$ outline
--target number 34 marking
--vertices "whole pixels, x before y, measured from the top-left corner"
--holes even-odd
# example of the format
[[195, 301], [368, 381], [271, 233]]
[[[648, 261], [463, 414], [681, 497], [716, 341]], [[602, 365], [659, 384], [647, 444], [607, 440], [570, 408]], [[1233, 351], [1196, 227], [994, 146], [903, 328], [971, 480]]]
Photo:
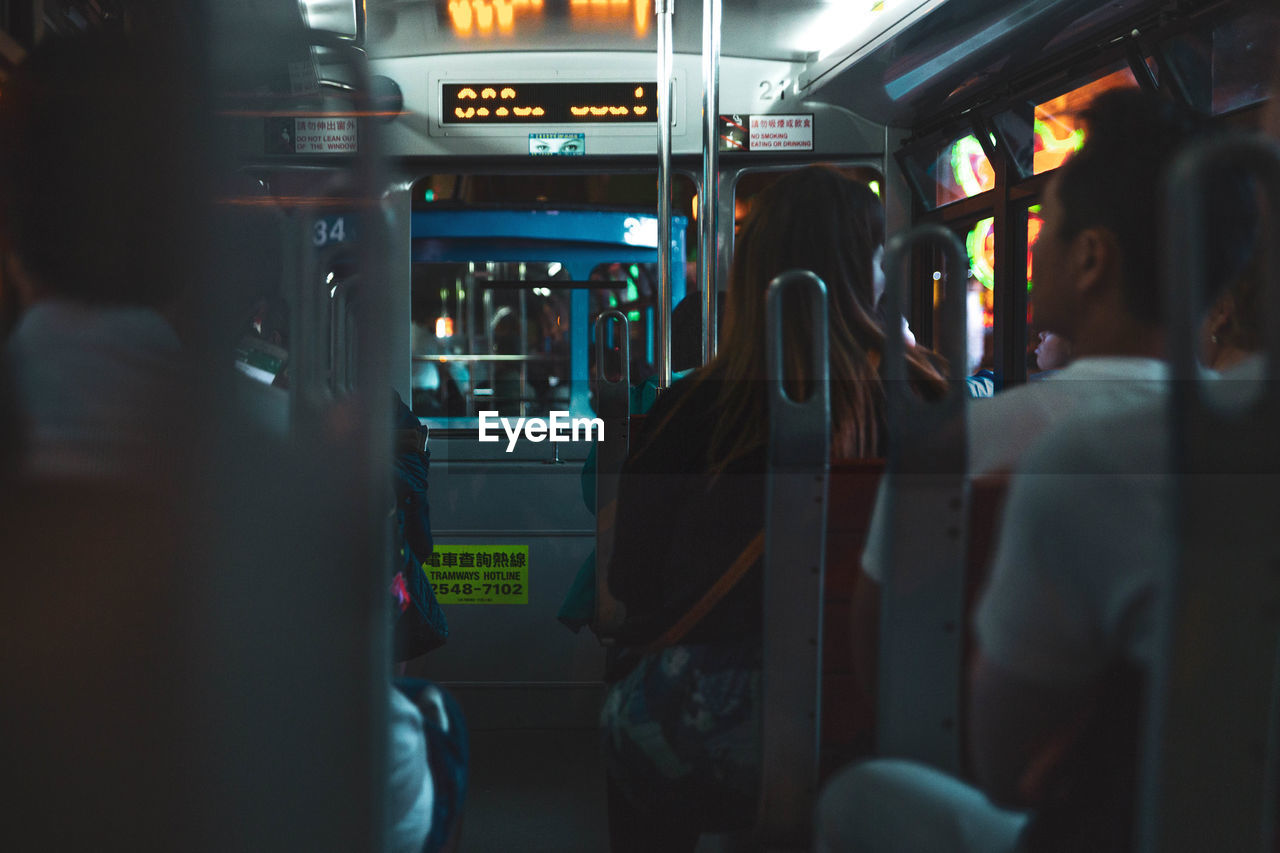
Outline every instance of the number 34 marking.
[[331, 221], [323, 219], [317, 221], [314, 226], [313, 237], [313, 246], [322, 247], [332, 242], [345, 242], [345, 217], [340, 216]]

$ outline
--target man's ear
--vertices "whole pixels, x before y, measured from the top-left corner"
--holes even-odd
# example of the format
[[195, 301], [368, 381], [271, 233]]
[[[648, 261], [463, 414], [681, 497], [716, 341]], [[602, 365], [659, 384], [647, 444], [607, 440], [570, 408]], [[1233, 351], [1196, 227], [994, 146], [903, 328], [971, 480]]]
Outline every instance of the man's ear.
[[1209, 311], [1204, 322], [1205, 333], [1215, 342], [1225, 340], [1231, 329], [1236, 310], [1234, 296], [1229, 292], [1224, 292], [1215, 302]]
[[34, 281], [27, 271], [20, 257], [12, 251], [0, 251], [0, 285], [3, 289], [5, 302], [19, 309], [24, 309], [32, 304], [38, 298], [39, 294]]
[[1095, 293], [1117, 280], [1120, 274], [1120, 255], [1118, 243], [1113, 233], [1107, 228], [1094, 227], [1084, 229], [1073, 238], [1069, 255], [1073, 283], [1081, 296]]

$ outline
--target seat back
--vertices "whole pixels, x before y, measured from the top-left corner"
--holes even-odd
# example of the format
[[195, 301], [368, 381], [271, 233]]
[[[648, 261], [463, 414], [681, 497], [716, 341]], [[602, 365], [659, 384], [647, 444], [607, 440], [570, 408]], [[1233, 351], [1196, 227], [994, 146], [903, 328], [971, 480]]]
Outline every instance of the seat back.
[[[627, 317], [617, 309], [601, 312], [595, 323], [595, 333], [597, 360], [596, 393], [598, 412], [604, 424], [604, 438], [596, 447], [596, 494], [595, 531], [596, 539], [595, 608], [592, 628], [601, 641], [610, 642], [625, 619], [625, 607], [610, 593], [608, 568], [613, 549], [618, 481], [629, 451], [630, 436], [629, 333]], [[618, 340], [621, 360], [620, 373], [615, 381], [608, 377], [604, 359], [606, 328], [612, 322]]]
[[877, 492], [884, 468], [882, 459], [836, 459], [831, 462], [828, 498], [823, 638], [823, 656], [820, 775], [824, 778], [832, 770], [869, 752], [874, 715], [870, 698], [857, 685], [852, 654], [852, 599]]
[[[807, 845], [817, 791], [821, 693], [825, 535], [830, 443], [830, 414], [825, 283], [808, 271], [789, 271], [775, 278], [768, 289], [767, 354], [770, 429], [766, 481], [764, 576], [760, 799], [758, 829], [761, 841], [770, 845]], [[789, 399], [783, 383], [783, 293], [794, 288], [806, 293], [812, 324], [811, 374], [816, 378], [809, 398], [802, 402]]]
[[[965, 411], [967, 396], [963, 375], [953, 378], [946, 398], [928, 405], [915, 396], [907, 377], [905, 344], [900, 322], [888, 322], [885, 365], [890, 447], [885, 500], [890, 524], [881, 597], [876, 726], [876, 750], [881, 755], [915, 759], [954, 773], [961, 769], [959, 729], [965, 592], [964, 569], [967, 524], [966, 437]], [[946, 355], [952, 366], [967, 363], [963, 280], [968, 267], [965, 252], [955, 235], [945, 227], [928, 225], [892, 239], [886, 248], [887, 314], [892, 318], [902, 315], [903, 261], [913, 245], [932, 240], [944, 248], [948, 285], [943, 308]]]
[[[1158, 643], [1151, 679], [1139, 805], [1139, 850], [1166, 853], [1199, 850], [1273, 850], [1275, 845], [1278, 658], [1280, 635], [1280, 532], [1275, 509], [1280, 500], [1280, 346], [1280, 302], [1275, 252], [1280, 243], [1280, 146], [1257, 137], [1210, 142], [1177, 162], [1169, 180], [1167, 234], [1175, 382], [1172, 397], [1173, 491], [1176, 555], [1164, 581], [1156, 625]], [[1258, 176], [1270, 201], [1271, 227], [1260, 243], [1271, 251], [1265, 285], [1270, 350], [1260, 396], [1243, 411], [1227, 412], [1210, 403], [1208, 386], [1197, 377], [1194, 330], [1199, 287], [1207, 270], [1203, 203], [1212, 182], [1209, 169], [1226, 161], [1246, 167]]]

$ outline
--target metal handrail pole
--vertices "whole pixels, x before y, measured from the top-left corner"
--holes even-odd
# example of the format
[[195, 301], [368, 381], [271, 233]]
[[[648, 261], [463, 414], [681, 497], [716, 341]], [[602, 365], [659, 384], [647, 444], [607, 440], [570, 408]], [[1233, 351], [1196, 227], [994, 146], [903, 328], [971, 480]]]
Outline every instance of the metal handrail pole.
[[658, 297], [656, 333], [658, 340], [655, 358], [660, 387], [666, 389], [672, 382], [670, 334], [672, 254], [671, 150], [673, 89], [672, 72], [672, 28], [675, 0], [656, 0], [657, 27], [658, 127]]
[[702, 293], [702, 359], [705, 364], [713, 359], [718, 347], [717, 287], [718, 227], [719, 214], [718, 147], [719, 71], [721, 42], [722, 0], [703, 0], [703, 160], [702, 183], [698, 211], [700, 227], [699, 274]]

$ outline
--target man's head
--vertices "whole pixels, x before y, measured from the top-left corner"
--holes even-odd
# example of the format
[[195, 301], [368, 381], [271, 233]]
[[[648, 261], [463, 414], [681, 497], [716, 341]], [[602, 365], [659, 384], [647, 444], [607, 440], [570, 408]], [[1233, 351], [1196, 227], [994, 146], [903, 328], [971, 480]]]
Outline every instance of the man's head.
[[[1161, 274], [1161, 226], [1164, 215], [1163, 181], [1170, 165], [1191, 139], [1202, 133], [1198, 122], [1165, 99], [1131, 90], [1109, 92], [1099, 97], [1084, 115], [1086, 138], [1083, 148], [1057, 171], [1046, 189], [1042, 207], [1044, 222], [1035, 250], [1036, 287], [1032, 295], [1037, 326], [1088, 343], [1092, 329], [1083, 327], [1105, 317], [1140, 333], [1161, 329], [1165, 321], [1165, 281]], [[1255, 214], [1247, 187], [1239, 180], [1223, 180], [1210, 201], [1210, 266], [1222, 283], [1243, 268], [1251, 248]]]
[[193, 154], [183, 135], [184, 122], [173, 76], [119, 36], [96, 33], [76, 38], [50, 38], [41, 43], [7, 81], [0, 96], [0, 249], [5, 253], [6, 288], [20, 293], [24, 299], [55, 297], [93, 303], [164, 305], [173, 299], [180, 267], [174, 232], [182, 217], [183, 158]]

